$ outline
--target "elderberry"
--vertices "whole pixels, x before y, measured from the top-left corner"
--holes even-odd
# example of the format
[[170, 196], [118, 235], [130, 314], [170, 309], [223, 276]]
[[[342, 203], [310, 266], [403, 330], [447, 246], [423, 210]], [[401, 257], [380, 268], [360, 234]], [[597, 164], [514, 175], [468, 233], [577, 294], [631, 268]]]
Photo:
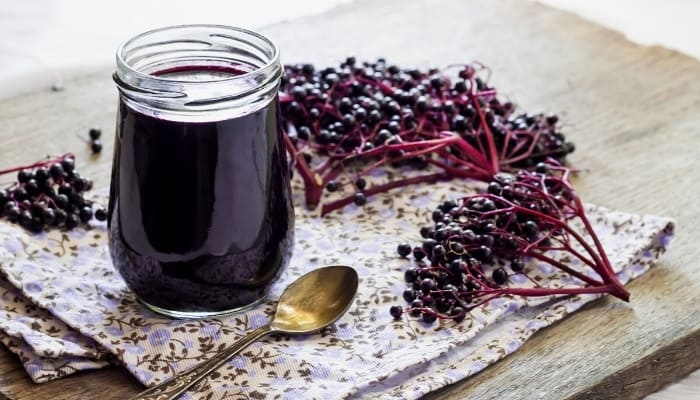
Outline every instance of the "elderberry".
[[524, 262], [519, 258], [514, 258], [511, 262], [510, 267], [512, 271], [518, 273], [523, 271], [524, 267]]
[[402, 294], [402, 296], [405, 301], [410, 303], [411, 302], [416, 298], [416, 294], [414, 290], [410, 289], [406, 289]]
[[432, 323], [436, 321], [437, 317], [434, 313], [430, 312], [424, 312], [422, 316], [422, 320], [426, 323]]
[[354, 203], [359, 206], [365, 205], [367, 201], [367, 199], [364, 193], [360, 192], [359, 192], [355, 194], [354, 199]]
[[419, 261], [425, 258], [426, 254], [424, 250], [420, 247], [414, 247], [413, 250], [413, 256], [416, 261]]
[[91, 149], [93, 154], [99, 154], [102, 150], [103, 146], [101, 141], [96, 139], [91, 142]]
[[390, 313], [393, 318], [396, 319], [400, 319], [403, 313], [403, 311], [401, 307], [399, 306], [392, 306], [390, 309]]
[[340, 186], [340, 185], [337, 181], [331, 180], [326, 184], [326, 188], [329, 192], [333, 192], [337, 191]]
[[91, 128], [89, 131], [89, 135], [91, 139], [92, 140], [96, 140], [100, 138], [102, 132], [101, 131], [99, 128]]
[[95, 210], [94, 214], [95, 218], [99, 221], [106, 221], [108, 216], [106, 210], [103, 208], [99, 208]]
[[[414, 254], [421, 254], [421, 258], [416, 257], [417, 269], [413, 267], [405, 277], [411, 292], [407, 300], [413, 304], [419, 302], [424, 306], [418, 309], [409, 308], [411, 316], [453, 320], [461, 323], [466, 317], [466, 313], [491, 298], [516, 293], [510, 286], [509, 275], [526, 273], [524, 258], [550, 251], [555, 242], [565, 253], [573, 241], [581, 241], [577, 235], [571, 234], [567, 225], [572, 218], [585, 218], [579, 200], [566, 178], [569, 170], [552, 162], [536, 167], [536, 172], [521, 171], [511, 176], [498, 174], [489, 184], [485, 193], [466, 196], [453, 204], [445, 202], [436, 207], [431, 216], [434, 224], [419, 229], [423, 238], [422, 246], [414, 247]], [[562, 293], [561, 288], [547, 288], [530, 279], [536, 286], [522, 296], [542, 296]], [[614, 282], [615, 276], [607, 275], [603, 266], [590, 266], [602, 277]], [[537, 124], [541, 116], [522, 116], [521, 124]], [[543, 257], [542, 262], [548, 263], [566, 273], [558, 260], [551, 262]], [[625, 290], [620, 286], [617, 293], [610, 293], [625, 299]], [[592, 293], [599, 293], [601, 289], [588, 281]], [[571, 250], [568, 255], [581, 260], [579, 253]], [[587, 234], [593, 236], [594, 232], [587, 230]]]
[[412, 252], [412, 248], [410, 244], [408, 243], [402, 243], [398, 245], [397, 250], [398, 254], [402, 257], [407, 257]]
[[79, 217], [75, 214], [73, 213], [69, 213], [66, 218], [65, 225], [66, 229], [71, 230], [75, 228], [79, 225], [80, 221]]
[[493, 271], [492, 276], [493, 281], [498, 285], [501, 285], [507, 282], [508, 278], [507, 272], [502, 268], [498, 268]]
[[[556, 117], [518, 112], [513, 104], [498, 97], [494, 90], [480, 74], [483, 69], [475, 65], [464, 65], [458, 72], [459, 79], [453, 79], [434, 68], [426, 69], [406, 68], [378, 60], [359, 63], [351, 56], [337, 67], [319, 68], [311, 64], [286, 65], [280, 92], [282, 122], [291, 145], [288, 149], [296, 160], [301, 152], [323, 159], [314, 166], [295, 165], [304, 180], [307, 201], [312, 205], [321, 203], [324, 188], [316, 178], [330, 171], [337, 171], [339, 176], [371, 173], [367, 166], [374, 168], [405, 167], [416, 170], [433, 167], [444, 172], [447, 178], [472, 176], [475, 169], [496, 173], [493, 169], [510, 170], [525, 167], [543, 171], [539, 163], [552, 159], [562, 162], [573, 147], [558, 129]], [[398, 177], [395, 182], [377, 185], [373, 194], [420, 181]], [[354, 199], [350, 197], [324, 204], [322, 214], [332, 211]], [[476, 96], [466, 96], [473, 89], [491, 92]], [[499, 155], [496, 165], [487, 162], [493, 153]], [[457, 137], [461, 143], [447, 143], [450, 135]], [[357, 191], [364, 191], [362, 184], [356, 184]], [[432, 143], [429, 148], [424, 145], [428, 140]], [[489, 173], [474, 177], [481, 179]]]

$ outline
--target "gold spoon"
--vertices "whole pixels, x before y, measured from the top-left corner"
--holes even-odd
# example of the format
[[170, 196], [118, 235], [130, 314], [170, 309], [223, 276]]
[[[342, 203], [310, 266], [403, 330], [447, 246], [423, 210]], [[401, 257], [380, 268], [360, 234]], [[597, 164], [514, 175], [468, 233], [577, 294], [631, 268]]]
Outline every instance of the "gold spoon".
[[344, 314], [351, 304], [358, 287], [358, 275], [353, 268], [346, 266], [327, 266], [312, 271], [302, 276], [286, 288], [279, 299], [275, 313], [270, 323], [254, 330], [209, 360], [188, 371], [179, 374], [170, 380], [145, 390], [130, 400], [169, 400], [173, 399], [201, 380], [248, 346], [262, 337], [271, 333], [303, 334], [317, 331], [333, 323]]

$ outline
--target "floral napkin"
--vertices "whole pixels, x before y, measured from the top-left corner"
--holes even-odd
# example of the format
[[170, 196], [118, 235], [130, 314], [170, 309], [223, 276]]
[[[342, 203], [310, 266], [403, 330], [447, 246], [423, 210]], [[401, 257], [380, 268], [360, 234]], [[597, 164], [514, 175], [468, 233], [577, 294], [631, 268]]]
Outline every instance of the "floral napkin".
[[[403, 271], [413, 262], [396, 256], [398, 241], [419, 242], [418, 228], [429, 221], [431, 209], [439, 202], [475, 190], [467, 184], [450, 182], [374, 196], [362, 210], [352, 205], [323, 218], [297, 207], [296, 244], [293, 259], [271, 292], [270, 301], [242, 314], [196, 320], [171, 320], [153, 314], [138, 303], [110, 264], [104, 225], [95, 224], [92, 229], [31, 235], [15, 225], [0, 223], [0, 317], [0, 340], [17, 355], [35, 382], [46, 382], [81, 370], [101, 368], [110, 365], [123, 365], [144, 385], [154, 385], [196, 365], [246, 333], [266, 323], [283, 288], [300, 275], [325, 264], [345, 264], [353, 266], [360, 275], [360, 289], [352, 307], [336, 324], [317, 335], [270, 337], [254, 344], [180, 398], [189, 399], [405, 398], [410, 400], [474, 374], [518, 349], [534, 332], [559, 320], [597, 297], [592, 295], [537, 299], [501, 298], [475, 310], [460, 325], [448, 320], [429, 325], [409, 317], [394, 322], [387, 311], [391, 305], [403, 305]], [[663, 251], [674, 231], [670, 219], [630, 214], [589, 206], [589, 216], [623, 284], [645, 272]], [[563, 282], [546, 266], [531, 262], [525, 270], [528, 275], [555, 285]], [[525, 276], [513, 275], [510, 284], [524, 284]]]

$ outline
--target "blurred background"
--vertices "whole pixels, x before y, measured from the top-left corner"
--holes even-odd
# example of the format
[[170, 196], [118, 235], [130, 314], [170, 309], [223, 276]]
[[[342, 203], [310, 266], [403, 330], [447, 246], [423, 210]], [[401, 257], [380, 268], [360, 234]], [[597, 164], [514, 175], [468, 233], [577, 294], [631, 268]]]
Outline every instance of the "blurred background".
[[[112, 65], [115, 51], [120, 43], [137, 33], [157, 27], [188, 23], [212, 23], [257, 28], [279, 22], [326, 11], [341, 4], [355, 2], [360, 6], [365, 0], [264, 0], [227, 2], [211, 0], [184, 1], [174, 0], [100, 2], [85, 0], [36, 0], [23, 2], [4, 0], [0, 12], [0, 98], [43, 87], [50, 87], [85, 71]], [[572, 12], [623, 33], [631, 40], [647, 45], [663, 45], [700, 58], [700, 26], [697, 22], [700, 16], [700, 0], [539, 0], [543, 3]]]
[[[211, 23], [256, 28], [308, 15], [321, 13], [345, 3], [347, 7], [360, 6], [369, 0], [286, 0], [222, 1], [206, 0], [188, 1], [176, 0], [99, 2], [92, 0], [37, 0], [21, 2], [4, 0], [0, 12], [0, 99], [38, 89], [49, 90], [52, 86], [59, 87], [67, 80], [82, 73], [112, 66], [116, 49], [121, 42], [140, 32], [162, 26], [189, 23]], [[545, 4], [571, 12], [620, 32], [631, 40], [644, 45], [658, 45], [672, 48], [700, 59], [700, 0], [538, 0]], [[700, 370], [689, 377], [649, 397], [648, 400], [674, 400], [700, 398]]]

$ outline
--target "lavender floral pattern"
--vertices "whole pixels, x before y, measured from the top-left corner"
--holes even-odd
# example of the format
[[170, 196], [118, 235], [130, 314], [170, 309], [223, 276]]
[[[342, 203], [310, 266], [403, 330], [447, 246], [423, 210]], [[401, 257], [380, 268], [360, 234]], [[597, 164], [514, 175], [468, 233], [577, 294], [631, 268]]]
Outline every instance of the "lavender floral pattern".
[[[394, 322], [387, 311], [390, 304], [401, 304], [402, 274], [411, 261], [398, 258], [394, 253], [398, 240], [418, 240], [418, 227], [426, 223], [432, 204], [475, 189], [462, 182], [420, 187], [377, 196], [361, 210], [352, 206], [321, 219], [314, 213], [297, 208], [296, 249], [290, 266], [272, 290], [271, 299], [277, 298], [285, 286], [300, 275], [323, 264], [348, 264], [356, 268], [361, 278], [360, 290], [350, 311], [334, 325], [317, 335], [272, 337], [255, 344], [181, 397], [185, 399], [413, 398], [466, 378], [518, 349], [534, 332], [572, 313], [597, 296], [588, 295], [547, 299], [503, 298], [476, 309], [463, 323], [444, 322], [430, 326], [408, 317]], [[112, 363], [123, 364], [139, 381], [151, 386], [203, 361], [247, 332], [266, 323], [275, 305], [271, 300], [247, 312], [226, 317], [184, 321], [166, 319], [149, 312], [138, 303], [111, 266], [106, 246], [106, 229], [101, 225], [69, 234], [54, 232], [30, 235], [14, 225], [0, 224], [0, 308], [0, 340], [12, 351], [18, 354], [31, 378], [38, 382], [58, 378], [79, 370], [103, 367]], [[621, 280], [626, 283], [644, 273], [664, 250], [674, 230], [670, 220], [622, 213], [591, 206], [588, 212]], [[532, 263], [526, 269], [529, 276], [559, 286], [564, 278]], [[524, 284], [515, 276], [510, 284]]]

